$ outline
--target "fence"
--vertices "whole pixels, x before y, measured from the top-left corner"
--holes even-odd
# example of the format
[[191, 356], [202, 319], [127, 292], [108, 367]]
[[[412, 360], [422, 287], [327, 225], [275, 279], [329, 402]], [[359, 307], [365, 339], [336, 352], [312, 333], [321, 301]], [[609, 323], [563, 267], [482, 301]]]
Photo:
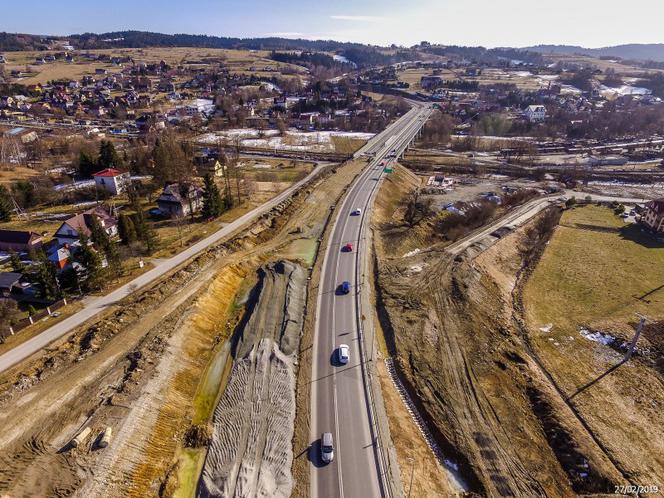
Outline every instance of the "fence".
[[47, 308], [36, 313], [11, 325], [9, 324], [3, 324], [0, 328], [0, 337], [5, 337], [8, 335], [13, 335], [18, 332], [35, 323], [44, 317], [51, 316], [54, 312], [67, 304], [66, 298], [50, 304]]

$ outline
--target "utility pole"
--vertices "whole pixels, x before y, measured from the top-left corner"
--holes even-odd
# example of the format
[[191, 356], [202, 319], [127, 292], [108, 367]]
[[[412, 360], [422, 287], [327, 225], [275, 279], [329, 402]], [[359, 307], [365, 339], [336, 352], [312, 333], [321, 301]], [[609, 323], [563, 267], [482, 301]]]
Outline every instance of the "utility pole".
[[640, 336], [644, 325], [646, 321], [646, 317], [640, 315], [640, 321], [635, 334], [627, 352], [622, 362], [627, 362], [631, 357], [632, 355], [638, 340]]

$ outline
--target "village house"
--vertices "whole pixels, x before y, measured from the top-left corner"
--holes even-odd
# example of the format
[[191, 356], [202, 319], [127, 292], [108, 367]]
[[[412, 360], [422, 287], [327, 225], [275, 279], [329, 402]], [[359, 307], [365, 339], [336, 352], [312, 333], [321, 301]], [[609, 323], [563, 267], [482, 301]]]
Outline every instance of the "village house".
[[224, 175], [225, 167], [217, 160], [213, 159], [211, 160], [201, 160], [196, 167], [198, 175], [202, 177], [208, 174], [213, 177], [223, 177]]
[[13, 290], [19, 287], [22, 274], [13, 272], [0, 272], [0, 295], [5, 298], [9, 297]]
[[107, 210], [101, 207], [96, 207], [67, 219], [58, 229], [55, 233], [55, 237], [61, 246], [67, 244], [71, 245], [79, 241], [80, 237], [84, 235], [89, 238], [91, 234], [92, 218], [96, 218], [102, 228], [110, 238], [115, 238], [118, 234], [117, 219], [110, 214]]
[[524, 115], [528, 121], [533, 122], [540, 122], [545, 120], [547, 115], [546, 107], [542, 105], [529, 105], [524, 111]]
[[649, 202], [645, 205], [645, 209], [641, 218], [641, 222], [651, 230], [657, 234], [664, 234], [664, 198], [656, 199]]
[[37, 133], [33, 130], [26, 129], [26, 128], [19, 127], [17, 128], [13, 128], [5, 132], [4, 135], [5, 138], [14, 138], [20, 140], [21, 143], [24, 144], [32, 143], [38, 139]]
[[28, 231], [0, 230], [0, 251], [30, 252], [40, 249], [43, 245], [43, 238], [41, 235]]
[[107, 168], [105, 169], [93, 174], [93, 177], [97, 186], [108, 191], [109, 192], [114, 195], [118, 195], [122, 193], [130, 182], [130, 172], [123, 172], [113, 168]]
[[181, 184], [175, 183], [166, 186], [163, 190], [156, 202], [162, 214], [172, 218], [183, 217], [191, 214], [200, 211], [203, 205], [203, 191], [195, 185], [191, 184]]
[[63, 270], [70, 263], [71, 259], [71, 248], [74, 247], [67, 244], [61, 246], [55, 245], [48, 251], [47, 255], [47, 259], [55, 266], [57, 270]]

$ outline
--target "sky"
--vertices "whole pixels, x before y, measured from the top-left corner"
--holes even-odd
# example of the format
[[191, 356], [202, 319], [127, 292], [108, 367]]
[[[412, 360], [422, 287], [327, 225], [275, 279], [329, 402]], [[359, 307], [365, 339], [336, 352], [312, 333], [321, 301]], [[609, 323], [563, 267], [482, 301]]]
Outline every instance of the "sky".
[[3, 0], [0, 31], [57, 35], [134, 29], [167, 33], [182, 33], [240, 37], [284, 36], [293, 38], [328, 39], [385, 45], [393, 44], [408, 46], [424, 41], [444, 44], [521, 47], [538, 44], [564, 44], [599, 47], [628, 43], [664, 43], [661, 21], [664, 17], [664, 0], [555, 0], [339, 0], [335, 1], [317, 0], [73, 0], [57, 3], [50, 0]]

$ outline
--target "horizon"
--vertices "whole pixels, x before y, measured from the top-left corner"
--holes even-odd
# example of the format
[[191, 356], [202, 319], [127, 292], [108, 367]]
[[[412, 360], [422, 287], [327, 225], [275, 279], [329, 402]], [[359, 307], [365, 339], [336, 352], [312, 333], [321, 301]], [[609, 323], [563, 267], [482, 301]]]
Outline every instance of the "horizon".
[[[302, 0], [292, 0], [276, 9], [266, 0], [249, 0], [240, 6], [213, 0], [196, 0], [185, 7], [171, 0], [159, 2], [159, 9], [152, 9], [158, 2], [148, 1], [138, 3], [127, 0], [117, 0], [112, 6], [72, 0], [70, 10], [51, 12], [47, 19], [35, 19], [31, 14], [42, 6], [47, 9], [49, 5], [45, 0], [37, 0], [30, 4], [14, 4], [5, 6], [5, 15], [0, 23], [0, 31], [15, 33], [63, 37], [76, 34], [127, 31], [144, 31], [167, 34], [186, 34], [238, 38], [263, 38], [274, 37], [311, 40], [328, 40], [386, 46], [394, 45], [409, 47], [425, 40], [433, 44], [449, 45], [520, 48], [541, 45], [569, 45], [592, 49], [629, 44], [658, 44], [664, 41], [652, 39], [650, 33], [658, 33], [658, 21], [664, 14], [664, 5], [653, 0], [636, 0], [640, 8], [613, 15], [606, 2], [590, 0], [580, 5], [572, 0], [562, 0], [555, 5], [544, 5], [534, 11], [526, 0], [506, 0], [498, 6], [485, 0], [472, 0], [463, 4], [447, 1], [431, 5], [424, 0], [415, 0], [406, 5], [394, 0], [360, 0], [356, 2], [342, 0], [332, 5], [324, 4], [310, 5]], [[271, 12], [264, 16], [250, 16], [247, 12]], [[649, 12], [649, 16], [642, 16], [645, 7]]]
[[[204, 36], [244, 40], [277, 38], [297, 41], [301, 40], [317, 42], [325, 42], [352, 43], [387, 48], [393, 45], [368, 43], [351, 40], [340, 40], [328, 38], [310, 38], [298, 36], [287, 36], [289, 33], [276, 33], [263, 36], [234, 36], [223, 34], [218, 34], [187, 32], [171, 32], [137, 29], [115, 29], [111, 31], [96, 31], [74, 32], [63, 34], [44, 33], [0, 30], [0, 32], [15, 35], [37, 36], [55, 38], [65, 38], [87, 34], [97, 35], [128, 32], [136, 32], [160, 34], [171, 36]], [[631, 46], [664, 45], [664, 41], [644, 42], [629, 42], [615, 43], [610, 45], [596, 46], [580, 45], [562, 42], [554, 43], [540, 43], [529, 45], [499, 45], [491, 46], [479, 44], [441, 43], [428, 40], [420, 40], [428, 42], [433, 45], [448, 46], [480, 47], [488, 49], [502, 48], [527, 49], [543, 46], [576, 47], [591, 50], [599, 50], [622, 46]], [[406, 45], [395, 45], [399, 48], [409, 48], [418, 44]]]

